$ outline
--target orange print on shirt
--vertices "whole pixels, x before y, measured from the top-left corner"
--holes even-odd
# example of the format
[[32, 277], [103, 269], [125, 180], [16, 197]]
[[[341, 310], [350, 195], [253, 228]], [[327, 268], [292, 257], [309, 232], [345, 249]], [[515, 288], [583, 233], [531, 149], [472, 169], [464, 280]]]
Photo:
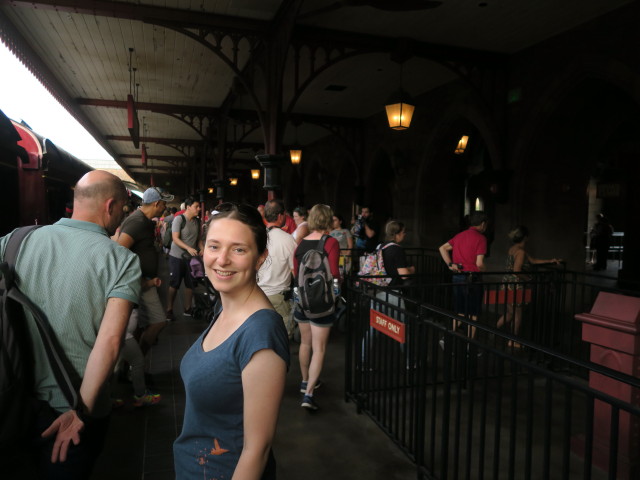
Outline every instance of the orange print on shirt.
[[211, 455], [221, 455], [229, 451], [229, 450], [221, 448], [218, 441], [215, 437], [214, 439], [214, 447], [210, 452]]

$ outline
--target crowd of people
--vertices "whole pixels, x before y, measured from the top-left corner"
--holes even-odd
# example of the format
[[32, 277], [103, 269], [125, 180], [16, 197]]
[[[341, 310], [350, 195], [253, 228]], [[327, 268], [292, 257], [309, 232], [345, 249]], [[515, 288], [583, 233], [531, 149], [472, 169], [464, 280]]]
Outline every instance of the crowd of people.
[[[178, 290], [184, 282], [183, 316], [193, 315], [193, 280], [189, 268], [190, 259], [201, 257], [205, 275], [219, 298], [205, 330], [184, 356], [179, 369], [187, 392], [183, 427], [173, 447], [177, 479], [202, 478], [204, 473], [215, 478], [275, 478], [275, 462], [271, 449], [290, 359], [289, 345], [298, 328], [301, 407], [315, 413], [319, 408], [316, 398], [331, 328], [336, 320], [335, 301], [346, 273], [354, 271], [352, 251], [379, 252], [388, 278], [385, 300], [403, 308], [402, 289], [416, 272], [402, 248], [407, 232], [404, 223], [391, 219], [381, 228], [367, 206], [347, 226], [342, 216], [324, 204], [292, 209], [291, 216], [281, 200], [271, 200], [258, 207], [224, 202], [203, 213], [200, 202], [188, 196], [179, 209], [166, 207], [175, 197], [153, 186], [144, 192], [140, 206], [124, 218], [127, 193], [121, 181], [107, 172], [93, 171], [78, 181], [70, 217], [33, 232], [23, 245], [15, 267], [20, 289], [43, 308], [65, 355], [69, 357], [81, 402], [69, 406], [49, 368], [42, 348], [36, 348], [36, 420], [28, 436], [28, 449], [20, 451], [12, 468], [31, 468], [43, 478], [87, 478], [104, 441], [111, 408], [124, 402], [110, 397], [108, 385], [117, 363], [131, 381], [133, 407], [151, 406], [161, 401], [160, 394], [151, 390], [145, 359], [169, 321], [175, 321], [174, 305]], [[487, 215], [474, 211], [469, 217], [469, 227], [443, 244], [438, 251], [452, 273], [454, 288], [454, 311], [475, 321], [480, 313], [483, 289], [470, 280], [485, 270]], [[535, 259], [526, 250], [529, 229], [520, 225], [511, 231], [503, 289], [517, 292], [527, 280], [528, 265], [561, 261]], [[513, 325], [513, 332], [519, 333], [525, 296], [509, 305], [496, 326]], [[166, 308], [160, 297], [159, 261], [164, 251], [169, 271]], [[63, 282], [69, 286], [69, 296], [54, 292], [51, 287]], [[11, 234], [0, 239], [0, 254], [4, 251]], [[474, 327], [466, 333], [474, 338]]]

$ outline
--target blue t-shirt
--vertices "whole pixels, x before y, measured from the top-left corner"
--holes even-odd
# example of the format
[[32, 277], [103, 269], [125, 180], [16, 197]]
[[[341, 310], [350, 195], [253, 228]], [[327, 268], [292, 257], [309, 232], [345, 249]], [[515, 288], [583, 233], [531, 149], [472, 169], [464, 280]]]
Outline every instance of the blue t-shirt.
[[228, 338], [213, 350], [205, 352], [201, 345], [215, 319], [186, 353], [182, 360], [180, 370], [185, 385], [186, 401], [183, 428], [181, 433], [174, 443], [174, 460], [177, 479], [231, 479], [243, 448], [243, 393], [241, 373], [257, 351], [270, 348], [285, 361], [288, 368], [290, 359], [287, 331], [280, 315], [271, 309], [263, 309], [254, 313]]

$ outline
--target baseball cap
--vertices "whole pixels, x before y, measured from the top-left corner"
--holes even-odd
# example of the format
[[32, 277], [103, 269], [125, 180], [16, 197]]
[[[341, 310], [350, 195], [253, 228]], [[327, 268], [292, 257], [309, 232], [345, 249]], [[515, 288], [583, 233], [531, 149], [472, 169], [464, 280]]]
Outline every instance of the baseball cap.
[[163, 201], [168, 202], [173, 200], [175, 196], [165, 193], [161, 192], [158, 188], [152, 187], [144, 192], [142, 200], [142, 204], [148, 204], [153, 203], [159, 201]]

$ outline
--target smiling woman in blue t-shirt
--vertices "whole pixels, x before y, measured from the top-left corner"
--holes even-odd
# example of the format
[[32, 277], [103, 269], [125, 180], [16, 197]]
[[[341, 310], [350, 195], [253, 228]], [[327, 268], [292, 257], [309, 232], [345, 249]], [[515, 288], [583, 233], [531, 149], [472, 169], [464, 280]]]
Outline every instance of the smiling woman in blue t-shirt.
[[211, 219], [207, 233], [203, 259], [207, 276], [220, 295], [222, 310], [184, 356], [180, 370], [185, 385], [186, 400], [183, 430], [174, 444], [176, 479], [275, 479], [275, 464], [271, 449], [289, 361], [288, 337], [283, 321], [256, 283], [256, 274], [269, 253], [266, 249], [267, 233], [257, 209], [246, 205], [223, 204], [216, 207], [219, 213]]

